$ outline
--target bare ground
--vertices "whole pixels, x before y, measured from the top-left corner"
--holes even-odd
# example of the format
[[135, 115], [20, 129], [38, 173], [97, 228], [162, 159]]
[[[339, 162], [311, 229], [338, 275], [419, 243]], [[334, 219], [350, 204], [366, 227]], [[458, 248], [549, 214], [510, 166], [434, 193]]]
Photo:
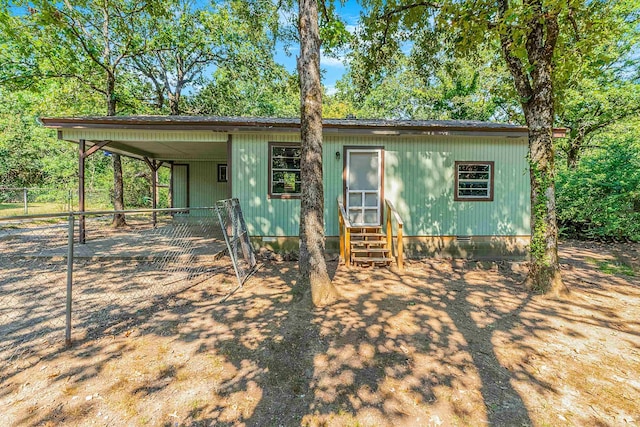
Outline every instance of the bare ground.
[[559, 301], [523, 291], [524, 263], [429, 260], [410, 262], [403, 273], [393, 269], [346, 269], [333, 263], [334, 279], [343, 299], [329, 308], [310, 310], [291, 304], [290, 288], [295, 284], [296, 263], [270, 261], [241, 289], [224, 302], [220, 301], [234, 279], [227, 271], [155, 304], [121, 323], [80, 340], [69, 350], [55, 347], [43, 352], [35, 363], [0, 372], [0, 413], [7, 425], [237, 425], [434, 426], [445, 425], [623, 426], [640, 424], [640, 279], [639, 245], [609, 245], [569, 242], [562, 246], [564, 280], [572, 291], [569, 297]]

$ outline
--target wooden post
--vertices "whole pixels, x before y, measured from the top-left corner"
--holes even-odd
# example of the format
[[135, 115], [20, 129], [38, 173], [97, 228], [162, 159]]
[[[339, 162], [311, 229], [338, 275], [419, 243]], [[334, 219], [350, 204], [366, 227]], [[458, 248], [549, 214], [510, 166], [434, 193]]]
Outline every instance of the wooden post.
[[350, 247], [350, 238], [351, 238], [350, 234], [351, 232], [349, 227], [345, 227], [345, 267], [349, 267], [351, 262], [350, 257], [351, 252]]
[[85, 211], [85, 168], [86, 146], [86, 141], [83, 139], [79, 141], [79, 172], [78, 176], [79, 180], [79, 211], [82, 213], [79, 217], [79, 233], [78, 240], [80, 244], [85, 244], [86, 240], [85, 227], [85, 215], [83, 214]]
[[[87, 141], [81, 139], [78, 143], [78, 209], [81, 213], [86, 211], [84, 192], [84, 168], [85, 160], [91, 155], [111, 142], [112, 141], [105, 141], [95, 142], [92, 147], [87, 150]], [[83, 214], [80, 214], [78, 221], [78, 243], [84, 244], [86, 240], [85, 227], [85, 218]], [[71, 210], [71, 201], [69, 204], [69, 210]]]
[[23, 188], [23, 194], [24, 210], [24, 214], [27, 215], [28, 213], [28, 190], [25, 186], [25, 188]]
[[156, 166], [156, 162], [154, 159], [152, 162], [153, 167], [152, 174], [152, 209], [154, 209], [153, 215], [153, 227], [156, 228], [157, 226], [157, 212], [154, 211], [157, 207], [157, 183], [158, 175]]
[[404, 268], [403, 263], [403, 225], [399, 223], [398, 225], [397, 236], [397, 260], [398, 266], [401, 270], [402, 269]]
[[340, 205], [338, 203], [338, 209], [339, 231], [339, 254], [342, 259], [345, 260], [345, 256], [344, 247], [345, 247], [344, 240], [344, 222], [342, 216]]
[[393, 215], [397, 224], [397, 234], [396, 261], [399, 269], [403, 269], [403, 222], [395, 208], [391, 202], [387, 200], [385, 200], [387, 208], [387, 242], [390, 250], [393, 243], [391, 215]]
[[[85, 200], [85, 159], [100, 149], [106, 146], [111, 141], [105, 141], [95, 142], [93, 146], [87, 150], [86, 147], [86, 141], [82, 138], [79, 142], [79, 166], [78, 177], [79, 189], [78, 193], [79, 197], [79, 205], [78, 209], [82, 214], [86, 211]], [[79, 217], [79, 234], [78, 239], [79, 243], [84, 244], [86, 240], [85, 225], [85, 215], [81, 214]]]
[[392, 215], [390, 207], [386, 200], [385, 199], [386, 211], [386, 231], [387, 247], [389, 250], [389, 254], [392, 255], [393, 253], [393, 247], [392, 222], [391, 215]]
[[154, 211], [152, 214], [154, 229], [157, 225], [157, 213], [156, 213], [158, 196], [157, 192], [158, 188], [157, 186], [158, 180], [158, 171], [164, 162], [158, 162], [155, 160], [151, 160], [145, 157], [143, 159], [150, 169], [152, 176], [152, 208]]

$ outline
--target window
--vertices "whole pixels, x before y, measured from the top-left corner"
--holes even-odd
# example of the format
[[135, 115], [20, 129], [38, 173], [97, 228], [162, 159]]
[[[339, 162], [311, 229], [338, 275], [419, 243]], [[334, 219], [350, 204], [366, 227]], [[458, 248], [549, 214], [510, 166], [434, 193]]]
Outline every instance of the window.
[[269, 193], [270, 197], [279, 198], [284, 198], [299, 197], [301, 192], [301, 181], [300, 168], [301, 148], [299, 144], [269, 143]]
[[217, 181], [220, 182], [226, 182], [228, 181], [227, 174], [227, 165], [225, 164], [218, 164], [217, 169], [218, 174]]
[[493, 188], [494, 162], [485, 162], [457, 161], [455, 164], [455, 193], [454, 200], [459, 201], [493, 201]]

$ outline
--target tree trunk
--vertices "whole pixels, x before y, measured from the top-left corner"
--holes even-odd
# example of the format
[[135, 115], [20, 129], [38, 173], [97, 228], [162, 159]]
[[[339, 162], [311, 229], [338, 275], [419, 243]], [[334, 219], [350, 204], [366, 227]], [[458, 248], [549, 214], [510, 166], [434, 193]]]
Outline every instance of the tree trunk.
[[529, 274], [527, 280], [528, 287], [532, 290], [553, 295], [558, 295], [567, 291], [562, 281], [560, 270], [557, 246], [558, 242], [558, 231], [556, 213], [555, 190], [555, 174], [553, 140], [553, 102], [540, 101], [539, 96], [530, 102], [523, 105], [529, 130], [529, 150], [531, 194], [531, 237], [530, 250], [531, 256]]
[[176, 94], [171, 95], [167, 98], [169, 99], [170, 115], [175, 116], [180, 115], [179, 103], [180, 99], [180, 95], [176, 93]]
[[580, 158], [580, 151], [583, 144], [584, 139], [580, 134], [572, 138], [570, 138], [569, 145], [566, 152], [567, 156], [567, 167], [571, 169], [576, 169]]
[[[114, 177], [114, 183], [113, 204], [114, 210], [124, 210], [123, 178], [121, 159], [120, 155], [112, 153]], [[117, 228], [126, 226], [125, 214], [119, 213], [114, 214], [112, 225]]]
[[[114, 182], [113, 201], [114, 210], [124, 210], [124, 193], [123, 176], [121, 159], [119, 154], [112, 153]], [[106, 95], [107, 109], [107, 116], [116, 116], [115, 80], [115, 76], [108, 72], [107, 79]], [[114, 214], [112, 225], [117, 228], [127, 226], [124, 214]]]
[[[552, 60], [559, 33], [558, 16], [544, 9], [542, 0], [531, 0], [526, 2], [530, 13], [526, 21], [527, 32], [524, 44], [528, 59], [524, 61], [516, 55], [514, 47], [522, 35], [516, 32], [517, 25], [506, 25], [500, 35], [502, 54], [514, 80], [514, 86], [520, 98], [528, 129], [531, 194], [531, 221], [530, 266], [526, 284], [532, 290], [556, 295], [567, 290], [561, 278], [557, 247], [558, 231], [556, 215], [554, 151], [553, 144], [554, 106], [553, 80], [552, 76], [553, 66]], [[499, 0], [498, 5], [498, 17], [505, 22], [514, 17], [509, 0]]]
[[317, 0], [299, 0], [300, 57], [298, 61], [301, 95], [301, 139], [302, 143], [301, 162], [301, 179], [303, 183], [301, 193], [300, 232], [299, 282], [296, 286], [298, 295], [307, 295], [310, 289], [312, 304], [320, 306], [332, 303], [337, 297], [337, 292], [329, 277], [325, 259], [324, 226], [324, 201], [322, 159], [322, 100], [319, 63], [320, 55], [320, 45], [318, 25], [318, 9]]

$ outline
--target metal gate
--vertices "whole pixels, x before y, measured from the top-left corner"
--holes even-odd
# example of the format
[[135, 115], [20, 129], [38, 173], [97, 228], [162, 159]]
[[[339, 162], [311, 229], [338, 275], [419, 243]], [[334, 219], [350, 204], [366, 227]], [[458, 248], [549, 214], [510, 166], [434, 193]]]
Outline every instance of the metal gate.
[[249, 276], [254, 273], [257, 264], [254, 252], [243, 216], [239, 201], [237, 198], [221, 200], [216, 202], [216, 209], [222, 230], [240, 287], [242, 286]]

